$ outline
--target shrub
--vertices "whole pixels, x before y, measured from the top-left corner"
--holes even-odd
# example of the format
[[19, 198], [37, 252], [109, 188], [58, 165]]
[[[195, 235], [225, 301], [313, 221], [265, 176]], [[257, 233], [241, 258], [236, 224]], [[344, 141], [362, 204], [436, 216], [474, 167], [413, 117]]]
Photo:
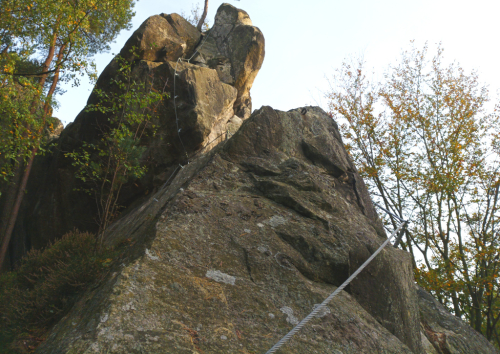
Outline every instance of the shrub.
[[112, 249], [104, 249], [96, 254], [95, 250], [96, 242], [95, 235], [74, 231], [67, 234], [43, 250], [33, 250], [28, 253], [17, 270], [0, 275], [0, 347], [7, 347], [4, 342], [12, 342], [23, 337], [29, 337], [36, 338], [41, 336], [68, 311], [80, 294], [93, 282], [102, 277], [116, 254]]

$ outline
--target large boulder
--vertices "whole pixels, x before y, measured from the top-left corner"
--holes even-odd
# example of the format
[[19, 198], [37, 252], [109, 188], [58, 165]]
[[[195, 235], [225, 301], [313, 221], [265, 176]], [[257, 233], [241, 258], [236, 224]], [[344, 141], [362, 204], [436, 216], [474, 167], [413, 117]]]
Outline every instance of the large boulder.
[[204, 65], [216, 69], [222, 81], [232, 85], [239, 91], [235, 105], [235, 115], [245, 119], [249, 117], [252, 111], [250, 91], [255, 78], [263, 63], [265, 52], [265, 43], [263, 34], [258, 28], [253, 26], [249, 16], [245, 11], [236, 8], [229, 4], [222, 4], [218, 9], [214, 25], [210, 30], [205, 38], [196, 49], [197, 52], [192, 60], [199, 65]]
[[[192, 25], [180, 16], [176, 14], [153, 16], [147, 19], [129, 39], [119, 54], [129, 60], [137, 59], [158, 62], [185, 59], [197, 65], [211, 68], [216, 70], [221, 81], [235, 87], [238, 93], [234, 108], [234, 114], [244, 119], [250, 116], [252, 109], [250, 90], [263, 62], [265, 53], [265, 42], [263, 34], [257, 27], [253, 26], [249, 15], [244, 11], [225, 3], [220, 6], [215, 17], [214, 26], [206, 33], [202, 34]], [[112, 64], [106, 70], [104, 74], [105, 82], [109, 81], [108, 77], [116, 75], [117, 66]]]
[[[62, 322], [57, 325], [38, 353], [147, 352], [156, 352], [168, 348], [169, 353], [205, 352], [210, 353], [265, 352], [348, 277], [359, 265], [351, 263], [352, 254], [358, 254], [356, 260], [369, 256], [386, 238], [364, 186], [343, 146], [335, 123], [319, 107], [282, 112], [265, 107], [254, 113], [226, 143], [195, 159], [176, 174], [167, 185], [110, 228], [104, 242], [110, 245], [133, 242], [129, 256], [117, 261], [117, 266], [102, 284], [87, 293]], [[403, 252], [388, 246], [355, 288], [338, 296], [320, 316], [303, 329], [283, 350], [288, 353], [424, 353], [421, 343], [419, 317], [410, 258]]]
[[176, 60], [192, 54], [195, 46], [198, 42], [201, 34], [194, 26], [177, 14], [167, 15], [163, 14], [149, 17], [132, 35], [128, 40], [120, 52], [121, 56], [129, 61], [138, 59], [157, 62]]
[[[166, 91], [169, 95], [157, 108], [153, 121], [155, 128], [143, 135], [141, 144], [147, 148], [141, 160], [148, 166], [148, 172], [141, 180], [131, 181], [122, 188], [119, 204], [126, 208], [136, 203], [163, 184], [177, 167], [189, 163], [192, 156], [213, 147], [228, 136], [234, 133], [250, 113], [249, 90], [263, 60], [264, 44], [263, 36], [258, 29], [249, 25], [250, 21], [247, 14], [244, 20], [228, 19], [227, 13], [241, 14], [245, 12], [224, 3], [218, 11], [213, 29], [203, 35], [194, 26], [177, 14], [162, 14], [148, 18], [131, 36], [119, 54], [132, 64], [134, 81], [150, 84], [158, 92]], [[10, 251], [12, 263], [16, 263], [31, 248], [40, 248], [74, 228], [95, 233], [98, 226], [96, 221], [98, 212], [95, 199], [78, 191], [81, 187], [80, 182], [74, 178], [75, 168], [65, 154], [79, 149], [83, 143], [94, 143], [100, 141], [103, 127], [108, 125], [109, 115], [96, 111], [89, 112], [85, 108], [77, 117], [60, 135], [51, 148], [51, 153], [36, 158], [28, 185], [28, 193], [25, 197], [12, 240]], [[217, 58], [232, 63], [232, 68], [227, 74], [233, 79], [229, 79], [215, 66], [188, 60], [202, 48], [208, 48], [209, 43], [202, 38], [218, 39], [222, 49]], [[120, 78], [120, 61], [116, 57], [106, 67], [96, 83], [96, 88], [105, 93], [120, 93], [113, 81]], [[95, 89], [88, 99], [88, 105], [100, 103], [100, 97]], [[232, 23], [231, 29], [226, 35], [227, 43], [222, 46], [224, 35], [221, 31]], [[248, 33], [255, 33], [257, 42], [248, 37]], [[238, 31], [246, 34], [239, 36]], [[241, 105], [243, 97], [246, 103]]]
[[[104, 242], [109, 245], [128, 244], [128, 251], [116, 261], [108, 276], [85, 293], [69, 313], [52, 330], [46, 341], [37, 350], [38, 354], [164, 352], [173, 353], [264, 353], [339, 286], [386, 238], [362, 181], [343, 147], [336, 125], [322, 109], [310, 107], [284, 112], [264, 107], [252, 115], [231, 138], [178, 171], [168, 183], [109, 229]], [[414, 285], [410, 257], [404, 252], [388, 246], [371, 264], [314, 319], [304, 327], [278, 353], [409, 354], [499, 354], [486, 340], [461, 321], [447, 312], [428, 294]], [[304, 146], [317, 147], [314, 154]]]

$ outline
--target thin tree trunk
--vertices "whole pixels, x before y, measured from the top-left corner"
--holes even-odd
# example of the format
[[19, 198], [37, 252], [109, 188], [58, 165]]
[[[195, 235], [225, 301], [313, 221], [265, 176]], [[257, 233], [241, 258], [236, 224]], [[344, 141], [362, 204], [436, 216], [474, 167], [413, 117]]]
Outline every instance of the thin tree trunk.
[[453, 290], [452, 293], [452, 301], [454, 309], [455, 315], [456, 317], [461, 318], [462, 316], [462, 312], [460, 308], [460, 302], [456, 293], [457, 292]]
[[[34, 148], [26, 166], [20, 185], [17, 191], [17, 196], [14, 205], [10, 214], [9, 220], [7, 224], [5, 234], [2, 241], [2, 247], [0, 251], [0, 273], [5, 259], [6, 254], [8, 247], [19, 211], [24, 195], [31, 169], [36, 155], [39, 149], [39, 145]], [[43, 131], [45, 124], [46, 120], [46, 116], [44, 113], [43, 117], [43, 121], [37, 133], [38, 139], [41, 139], [40, 135]]]
[[49, 48], [48, 54], [44, 63], [43, 67], [42, 72], [46, 73], [42, 75], [41, 78], [39, 85], [40, 89], [42, 89], [45, 84], [48, 74], [49, 69], [54, 57], [56, 45], [57, 37], [57, 33], [54, 33], [52, 42]]
[[200, 19], [198, 23], [197, 28], [200, 32], [202, 31], [202, 27], [207, 15], [208, 9], [208, 0], [205, 0], [204, 6], [204, 10]]
[[[16, 194], [15, 200], [11, 200], [3, 207], [8, 209], [12, 205], [8, 219], [5, 228], [5, 233], [2, 239], [2, 243], [0, 251], [0, 270], [1, 272], [8, 247], [17, 218], [22, 201], [24, 196], [27, 183], [34, 159], [37, 153], [39, 148], [35, 147], [32, 152], [23, 174], [19, 187]], [[46, 59], [44, 63], [43, 70], [45, 73], [49, 69], [54, 57], [56, 40], [57, 40], [57, 34], [55, 33]], [[37, 136], [41, 139], [39, 136], [43, 131], [46, 120], [46, 115], [43, 113], [43, 120], [38, 132]], [[48, 74], [44, 74], [39, 84], [40, 90], [42, 90], [48, 76]], [[34, 99], [32, 107], [31, 114], [35, 113], [38, 103], [38, 99]], [[22, 158], [18, 158], [18, 162], [22, 167]], [[21, 173], [22, 173], [22, 168], [15, 171]]]
[[23, 176], [12, 211], [11, 211], [9, 220], [7, 224], [7, 228], [3, 239], [2, 246], [0, 252], [0, 273], [2, 269], [8, 247], [15, 224], [27, 183], [29, 175], [33, 162], [35, 156], [38, 149], [36, 147], [33, 151]]
[[[0, 236], [1, 244], [3, 244], [4, 239], [4, 235], [6, 235], [7, 226], [7, 222], [11, 213], [12, 205], [14, 205], [21, 181], [23, 163], [22, 159], [18, 159], [17, 163], [17, 167], [14, 174], [13, 179], [10, 183], [6, 185], [6, 191], [2, 194], [4, 201], [2, 211], [0, 215]], [[0, 265], [0, 271], [2, 268], [0, 263]], [[3, 263], [3, 258], [1, 262]]]
[[60, 67], [59, 65], [62, 59], [64, 53], [65, 47], [63, 44], [60, 48], [57, 58], [56, 66], [57, 66], [54, 76], [53, 81], [47, 95], [46, 100], [44, 107], [44, 112], [46, 117], [49, 113], [50, 105], [50, 100], [54, 93], [57, 86], [58, 81], [60, 72]]

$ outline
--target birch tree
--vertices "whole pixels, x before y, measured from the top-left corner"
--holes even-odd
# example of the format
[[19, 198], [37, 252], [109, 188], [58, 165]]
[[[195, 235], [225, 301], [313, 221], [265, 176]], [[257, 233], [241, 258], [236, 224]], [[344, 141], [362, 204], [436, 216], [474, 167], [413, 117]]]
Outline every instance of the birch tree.
[[[500, 182], [499, 135], [499, 106], [491, 103], [487, 86], [480, 83], [477, 72], [468, 73], [456, 63], [444, 64], [443, 48], [439, 46], [434, 56], [430, 57], [426, 44], [422, 49], [412, 48], [403, 52], [398, 63], [390, 66], [381, 82], [369, 81], [363, 60], [345, 62], [335, 75], [328, 96], [331, 116], [339, 121], [346, 145], [368, 185], [374, 199], [399, 216], [411, 220], [400, 247], [412, 254], [417, 282], [432, 293], [458, 317], [465, 319], [472, 327], [500, 346], [499, 327], [500, 307], [498, 275], [500, 266], [499, 206], [498, 202]], [[385, 217], [386, 226], [394, 228], [397, 220]]]

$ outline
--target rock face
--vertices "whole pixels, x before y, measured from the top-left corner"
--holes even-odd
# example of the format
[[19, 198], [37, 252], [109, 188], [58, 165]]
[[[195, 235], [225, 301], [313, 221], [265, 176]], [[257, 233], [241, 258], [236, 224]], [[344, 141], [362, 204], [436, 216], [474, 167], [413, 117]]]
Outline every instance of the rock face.
[[[118, 261], [105, 280], [86, 293], [63, 320], [55, 326], [45, 343], [40, 346], [36, 353], [239, 353], [264, 353], [347, 278], [386, 238], [365, 188], [343, 146], [335, 123], [320, 109], [311, 107], [283, 112], [264, 107], [252, 115], [231, 138], [206, 154], [200, 155], [177, 173], [167, 185], [111, 227], [104, 241], [110, 245], [130, 242], [128, 254]], [[279, 353], [430, 353], [497, 353], [482, 337], [441, 309], [429, 295], [414, 286], [409, 255], [388, 246], [372, 264], [315, 319], [305, 326]], [[447, 338], [449, 351], [438, 351], [441, 342], [429, 341], [429, 329]], [[420, 322], [419, 303], [424, 320]]]
[[224, 4], [218, 9], [214, 25], [204, 43], [197, 48], [197, 54], [193, 57], [193, 62], [216, 69], [222, 81], [235, 87], [238, 91], [237, 100], [235, 106], [235, 114], [242, 118], [248, 118], [252, 110], [250, 94], [250, 89], [257, 74], [262, 65], [264, 57], [264, 37], [258, 28], [254, 27], [247, 13], [228, 4]]
[[58, 138], [62, 132], [64, 128], [64, 126], [60, 119], [59, 119], [55, 117], [51, 117], [50, 122], [47, 128], [46, 129], [47, 139], [48, 141], [52, 141]]
[[476, 354], [499, 353], [485, 338], [470, 327], [466, 325], [459, 319], [454, 316], [451, 316], [441, 304], [429, 294], [419, 287], [417, 289], [420, 312], [421, 325], [423, 332], [425, 345], [428, 349], [427, 353], [432, 354], [447, 354], [472, 353]]
[[[197, 29], [177, 14], [152, 16], [145, 21], [134, 33], [119, 54], [129, 60], [138, 59], [156, 62], [169, 61], [175, 61], [180, 58], [187, 59], [194, 64], [216, 70], [221, 82], [234, 86], [237, 90], [237, 98], [234, 108], [234, 114], [244, 119], [250, 116], [252, 109], [250, 90], [264, 59], [265, 49], [265, 43], [263, 34], [258, 28], [253, 26], [249, 16], [245, 11], [236, 8], [229, 4], [222, 4], [217, 11], [213, 27], [199, 39], [202, 35]], [[136, 48], [136, 53], [132, 53], [132, 48]]]
[[[141, 144], [148, 148], [141, 160], [148, 165], [148, 173], [141, 180], [131, 182], [122, 188], [120, 204], [126, 207], [137, 203], [164, 183], [176, 168], [189, 162], [192, 155], [208, 150], [233, 133], [250, 114], [251, 104], [249, 91], [264, 59], [264, 37], [258, 28], [252, 26], [247, 13], [228, 4], [222, 4], [217, 13], [214, 27], [206, 33], [201, 33], [193, 26], [177, 14], [162, 14], [148, 18], [133, 34], [120, 52], [121, 56], [132, 63], [134, 80], [151, 83], [154, 90], [168, 92], [170, 97], [162, 102], [153, 121], [157, 133], [144, 135]], [[64, 154], [79, 149], [83, 142], [92, 143], [100, 140], [101, 127], [106, 126], [109, 117], [102, 113], [83, 110], [74, 121], [61, 134], [51, 153], [36, 159], [28, 185], [28, 193], [25, 197], [11, 243], [10, 252], [12, 263], [17, 262], [31, 247], [40, 248], [74, 228], [95, 232], [97, 228], [96, 216], [97, 212], [95, 200], [75, 190], [79, 188], [79, 182], [74, 177], [74, 168]], [[99, 77], [96, 87], [105, 92], [114, 92], [113, 80], [120, 76], [118, 61], [114, 58]], [[93, 91], [87, 104], [99, 104], [99, 97]], [[222, 68], [218, 63], [227, 63]]]
[[131, 61], [135, 59], [139, 59], [156, 62], [176, 60], [192, 53], [194, 46], [198, 41], [201, 35], [196, 29], [192, 29], [189, 23], [178, 15], [174, 17], [170, 15], [164, 16], [156, 15], [147, 19], [134, 33], [125, 44], [120, 53], [121, 56]]
[[[125, 247], [121, 257], [114, 261], [108, 274], [82, 295], [67, 315], [53, 327], [47, 339], [35, 352], [44, 354], [141, 353], [264, 353], [351, 275], [387, 238], [364, 184], [344, 148], [336, 123], [321, 109], [309, 106], [283, 113], [266, 106], [251, 114], [250, 88], [264, 57], [264, 38], [245, 12], [224, 3], [218, 10], [213, 29], [203, 35], [178, 15], [161, 15], [148, 18], [126, 43], [121, 55], [133, 65], [133, 77], [161, 91], [165, 86], [172, 96], [161, 103], [153, 120], [157, 134], [146, 134], [141, 142], [147, 148], [142, 159], [148, 163], [148, 175], [123, 187], [120, 203], [128, 207], [121, 218], [109, 227], [103, 241], [108, 245]], [[391, 354], [483, 354], [498, 353], [485, 339], [445, 311], [433, 298], [414, 284], [410, 255], [388, 246], [354, 281], [284, 347], [280, 353]], [[100, 128], [109, 118], [101, 113], [84, 111], [55, 141], [53, 153], [36, 159], [22, 211], [16, 228], [11, 249], [12, 260], [19, 259], [28, 248], [39, 248], [73, 228], [95, 231], [95, 201], [74, 190], [79, 187], [71, 163], [63, 154], [100, 139]], [[112, 79], [118, 77], [118, 60], [113, 60], [100, 76], [96, 87], [105, 92], [113, 92]], [[99, 103], [97, 95], [92, 93], [88, 104]]]

